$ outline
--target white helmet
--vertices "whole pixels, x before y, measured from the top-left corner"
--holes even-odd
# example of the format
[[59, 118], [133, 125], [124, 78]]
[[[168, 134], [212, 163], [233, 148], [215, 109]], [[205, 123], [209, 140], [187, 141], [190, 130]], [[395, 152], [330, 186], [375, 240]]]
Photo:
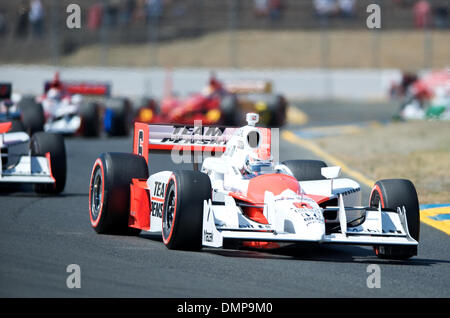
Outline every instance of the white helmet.
[[55, 88], [52, 88], [48, 90], [47, 94], [47, 98], [54, 101], [60, 101], [61, 99], [61, 94], [60, 90]]

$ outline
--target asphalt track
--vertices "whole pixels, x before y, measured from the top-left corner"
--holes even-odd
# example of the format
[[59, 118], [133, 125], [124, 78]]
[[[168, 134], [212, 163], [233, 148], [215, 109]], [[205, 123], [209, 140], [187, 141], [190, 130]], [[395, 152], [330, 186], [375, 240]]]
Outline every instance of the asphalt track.
[[[212, 297], [216, 298], [259, 297], [450, 297], [450, 291], [450, 240], [448, 235], [422, 223], [419, 255], [406, 262], [387, 261], [376, 258], [371, 248], [354, 246], [301, 246], [269, 251], [205, 249], [198, 252], [169, 251], [158, 237], [146, 234], [135, 237], [97, 235], [90, 226], [88, 212], [88, 189], [91, 167], [99, 153], [107, 151], [131, 151], [131, 138], [96, 139], [66, 138], [68, 156], [68, 180], [66, 188], [62, 195], [54, 197], [41, 197], [23, 190], [0, 194], [0, 297]], [[315, 158], [313, 154], [281, 139], [280, 148], [280, 159]], [[66, 270], [69, 264], [78, 264], [81, 270], [81, 288], [69, 289], [66, 284], [69, 274]], [[325, 111], [321, 113], [342, 118], [342, 123], [360, 119], [368, 114], [358, 114], [354, 109], [346, 116], [329, 106], [323, 105]], [[371, 273], [367, 271], [370, 264], [376, 264], [380, 267], [381, 288], [368, 288], [367, 279]], [[160, 158], [155, 158], [151, 163], [151, 169], [157, 169], [165, 162]], [[310, 123], [314, 123], [317, 109], [311, 106], [309, 110]], [[370, 115], [370, 121], [385, 115], [384, 111]], [[363, 196], [367, 201], [368, 189], [363, 187]]]

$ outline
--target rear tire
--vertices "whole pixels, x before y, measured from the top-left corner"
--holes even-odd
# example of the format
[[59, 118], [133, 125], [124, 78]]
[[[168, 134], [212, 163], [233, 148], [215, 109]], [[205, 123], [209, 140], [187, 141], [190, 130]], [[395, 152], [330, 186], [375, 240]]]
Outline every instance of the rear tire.
[[[408, 226], [408, 230], [412, 238], [419, 242], [420, 230], [420, 209], [416, 189], [411, 181], [404, 179], [384, 179], [376, 182], [372, 190], [369, 201], [369, 205], [372, 207], [377, 207], [381, 201], [381, 208], [396, 210], [399, 206], [401, 208], [404, 206], [406, 210], [406, 215]], [[413, 256], [417, 255], [417, 246], [375, 246], [374, 249], [376, 254], [379, 258], [390, 259], [408, 259]]]
[[87, 137], [98, 137], [100, 134], [100, 107], [98, 103], [94, 102], [82, 102], [80, 106], [79, 113], [81, 120], [81, 132], [82, 136]]
[[18, 107], [21, 114], [21, 120], [24, 128], [27, 133], [31, 136], [35, 133], [44, 130], [45, 118], [43, 109], [42, 105], [36, 102], [33, 97], [27, 96], [22, 98], [22, 100], [18, 103]]
[[291, 171], [296, 179], [299, 181], [322, 180], [326, 179], [321, 173], [321, 167], [327, 167], [327, 164], [325, 162], [318, 160], [288, 160], [281, 163], [286, 165]]
[[245, 116], [243, 116], [242, 112], [239, 107], [239, 102], [237, 96], [234, 94], [225, 94], [221, 99], [220, 104], [220, 108], [222, 121], [224, 125], [229, 126], [239, 126], [244, 120]]
[[271, 95], [269, 99], [267, 104], [271, 114], [271, 119], [269, 125], [271, 127], [280, 127], [284, 125], [285, 124], [286, 114], [286, 102], [284, 98], [280, 95], [276, 94], [277, 95]]
[[65, 187], [67, 170], [66, 153], [64, 139], [62, 135], [43, 132], [37, 132], [31, 137], [30, 146], [32, 156], [44, 156], [48, 153], [50, 153], [51, 170], [52, 175], [55, 180], [55, 184], [35, 184], [34, 189], [36, 193], [47, 194], [57, 194], [63, 191]]
[[95, 162], [91, 174], [89, 196], [89, 213], [92, 226], [97, 233], [106, 234], [120, 234], [137, 235], [141, 230], [128, 227], [128, 222], [130, 207], [130, 185], [133, 178], [148, 179], [149, 176], [147, 163], [143, 157], [134, 154], [126, 153], [103, 153]]
[[174, 172], [167, 185], [163, 210], [163, 221], [162, 235], [165, 245], [170, 249], [193, 250], [199, 250], [202, 246], [202, 234], [203, 212], [204, 200], [211, 199], [211, 183], [209, 178], [206, 174], [196, 171], [188, 171], [182, 170]]

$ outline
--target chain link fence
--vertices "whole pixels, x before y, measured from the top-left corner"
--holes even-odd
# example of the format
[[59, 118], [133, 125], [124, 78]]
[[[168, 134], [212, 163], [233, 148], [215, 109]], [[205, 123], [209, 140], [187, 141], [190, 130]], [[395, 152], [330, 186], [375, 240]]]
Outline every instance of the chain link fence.
[[[3, 44], [0, 53], [0, 63], [24, 63], [79, 66], [84, 65], [158, 67], [211, 67], [256, 68], [388, 68], [414, 69], [443, 67], [450, 65], [450, 5], [448, 0], [416, 1], [412, 0], [173, 0], [3, 0], [0, 4], [0, 39]], [[371, 30], [367, 27], [367, 7], [371, 4], [377, 4], [381, 9], [381, 29]], [[72, 29], [67, 26], [68, 4], [77, 4], [80, 8], [81, 27]]]

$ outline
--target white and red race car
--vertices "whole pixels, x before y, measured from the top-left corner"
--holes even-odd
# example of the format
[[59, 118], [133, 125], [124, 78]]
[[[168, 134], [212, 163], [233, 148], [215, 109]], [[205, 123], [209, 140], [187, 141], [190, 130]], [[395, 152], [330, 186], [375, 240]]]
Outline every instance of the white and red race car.
[[78, 135], [86, 137], [99, 137], [103, 129], [110, 136], [125, 136], [129, 134], [132, 120], [132, 104], [128, 98], [117, 96], [111, 96], [111, 85], [107, 83], [91, 81], [61, 81], [57, 71], [53, 80], [44, 82], [44, 94], [37, 96], [27, 95], [19, 97], [17, 104], [21, 112], [21, 117], [30, 118], [27, 122], [30, 127], [29, 132], [31, 134], [37, 131], [43, 131], [68, 135]]
[[[89, 210], [91, 224], [97, 233], [118, 233], [137, 234], [143, 231], [161, 233], [164, 244], [171, 249], [199, 250], [203, 247], [224, 247], [229, 242], [242, 243], [260, 247], [276, 245], [283, 243], [293, 244], [304, 242], [365, 245], [372, 246], [379, 257], [407, 259], [417, 254], [420, 224], [417, 194], [413, 184], [407, 180], [400, 179], [380, 180], [373, 187], [368, 206], [361, 206], [360, 184], [350, 179], [338, 177], [341, 167], [327, 167], [324, 162], [311, 160], [292, 160], [281, 163], [274, 162], [272, 152], [272, 130], [255, 126], [259, 119], [257, 114], [247, 114], [248, 125], [240, 128], [226, 128], [193, 126], [150, 125], [135, 122], [133, 153], [103, 153], [94, 163], [90, 179]], [[173, 162], [185, 162], [192, 158], [193, 170], [162, 171], [149, 175], [149, 167], [153, 166], [148, 154], [154, 152], [171, 154]], [[204, 157], [202, 162], [197, 157]]]

